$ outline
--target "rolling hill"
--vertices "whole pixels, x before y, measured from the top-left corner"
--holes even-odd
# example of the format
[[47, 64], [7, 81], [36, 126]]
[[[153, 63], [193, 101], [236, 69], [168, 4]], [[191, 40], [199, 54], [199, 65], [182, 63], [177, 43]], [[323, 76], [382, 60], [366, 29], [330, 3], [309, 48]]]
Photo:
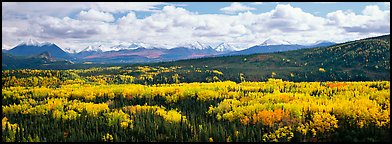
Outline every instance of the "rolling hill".
[[287, 44], [279, 44], [267, 45], [267, 42], [262, 43], [264, 44], [253, 46], [252, 47], [239, 51], [235, 51], [228, 53], [224, 54], [222, 54], [227, 56], [232, 55], [247, 55], [261, 53], [265, 53], [282, 52], [307, 48], [325, 47], [333, 45], [337, 44], [336, 43], [324, 41], [325, 42], [318, 42], [314, 44], [310, 45], [302, 45], [286, 43]]
[[71, 62], [64, 60], [58, 60], [52, 57], [49, 52], [44, 52], [37, 55], [29, 56], [28, 57], [24, 56], [15, 56], [11, 54], [2, 52], [2, 68], [3, 70], [8, 69], [54, 69], [63, 67], [68, 65], [72, 65], [72, 62]]
[[259, 54], [236, 56], [229, 56], [210, 58], [203, 58], [188, 60], [183, 60], [172, 62], [167, 62], [148, 64], [151, 66], [159, 66], [206, 67], [219, 70], [225, 74], [223, 79], [227, 79], [239, 81], [239, 74], [243, 73], [246, 80], [253, 81], [262, 81], [272, 77], [295, 81], [349, 81], [372, 80], [390, 80], [390, 35], [375, 37], [352, 41], [327, 47], [322, 47], [310, 49], [303, 49], [291, 51], [266, 54]]

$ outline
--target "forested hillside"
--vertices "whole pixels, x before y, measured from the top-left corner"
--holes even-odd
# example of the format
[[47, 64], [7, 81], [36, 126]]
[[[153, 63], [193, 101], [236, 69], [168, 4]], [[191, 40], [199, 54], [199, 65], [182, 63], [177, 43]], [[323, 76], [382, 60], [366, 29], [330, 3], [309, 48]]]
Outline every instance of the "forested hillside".
[[206, 67], [221, 71], [224, 75], [224, 79], [237, 80], [241, 72], [246, 80], [255, 81], [264, 81], [271, 77], [280, 78], [293, 81], [332, 81], [336, 80], [341, 81], [386, 80], [390, 80], [390, 35], [383, 36], [353, 41], [332, 46], [310, 49], [304, 49], [293, 51], [283, 52], [268, 54], [260, 54], [240, 56], [233, 56], [210, 58], [204, 58], [189, 60], [184, 60], [173, 62], [150, 64], [152, 66], [158, 66]]

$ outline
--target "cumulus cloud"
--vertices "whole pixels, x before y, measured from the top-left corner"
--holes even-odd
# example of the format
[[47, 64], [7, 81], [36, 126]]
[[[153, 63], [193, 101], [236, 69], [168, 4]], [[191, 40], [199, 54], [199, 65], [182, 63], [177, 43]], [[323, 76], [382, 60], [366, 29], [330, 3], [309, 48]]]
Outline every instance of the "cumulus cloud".
[[168, 3], [160, 2], [96, 2], [98, 3], [94, 3], [90, 4], [91, 7], [101, 11], [110, 12], [122, 12], [137, 11], [154, 12], [158, 12], [159, 10], [160, 9], [156, 6], [165, 5], [169, 5]]
[[[304, 44], [311, 43], [321, 40], [340, 42], [388, 33], [390, 32], [390, 25], [389, 10], [381, 10], [378, 6], [372, 5], [366, 7], [358, 14], [348, 10], [340, 10], [328, 13], [325, 17], [316, 16], [290, 4], [279, 4], [270, 11], [262, 13], [251, 13], [252, 8], [247, 10], [232, 10], [237, 14], [200, 14], [175, 5], [159, 3], [144, 6], [144, 8], [120, 7], [116, 9], [109, 9], [117, 5], [109, 5], [105, 6], [101, 3], [92, 3], [85, 7], [78, 7], [81, 9], [68, 13], [74, 13], [74, 18], [68, 14], [62, 16], [49, 12], [27, 15], [32, 12], [10, 14], [8, 5], [3, 5], [3, 9], [2, 38], [3, 48], [13, 46], [24, 40], [32, 37], [42, 41], [48, 41], [57, 43], [62, 47], [79, 51], [89, 45], [97, 46], [102, 45], [107, 49], [120, 43], [128, 43], [139, 42], [154, 47], [170, 48], [191, 43], [198, 41], [210, 45], [214, 45], [225, 42], [240, 49], [244, 49], [254, 45], [260, 44], [268, 38], [288, 41], [292, 43]], [[138, 17], [138, 11], [155, 11], [150, 15], [142, 18]], [[231, 6], [239, 5], [244, 6], [240, 3], [232, 3]], [[120, 12], [122, 17], [113, 17]], [[166, 5], [161, 8], [156, 7], [159, 5]], [[5, 15], [10, 16], [5, 19]]]
[[384, 5], [388, 7], [389, 9], [390, 7], [390, 2], [384, 2]]
[[104, 12], [102, 12], [92, 9], [91, 9], [87, 11], [81, 11], [78, 15], [78, 19], [84, 20], [99, 21], [110, 22], [114, 21], [114, 18], [112, 14]]
[[376, 5], [368, 5], [370, 6], [366, 6], [362, 12], [363, 13], [358, 15], [351, 11], [344, 11], [340, 10], [333, 12], [327, 14], [327, 16], [329, 24], [337, 26], [343, 28], [345, 31], [350, 32], [365, 33], [363, 34], [374, 33], [389, 33], [390, 31], [390, 12], [389, 10], [385, 11], [380, 10], [380, 8]]
[[311, 3], [320, 4], [334, 4], [338, 2], [313, 2]]
[[225, 13], [232, 14], [233, 14], [237, 12], [246, 11], [255, 10], [255, 8], [246, 6], [241, 4], [242, 3], [236, 2], [232, 2], [230, 6], [219, 9]]
[[290, 4], [286, 5], [277, 5], [275, 9], [270, 12], [270, 16], [267, 21], [266, 24], [270, 27], [276, 28], [286, 32], [306, 31], [309, 30], [316, 30], [321, 26], [325, 24], [325, 20], [323, 18], [317, 17], [309, 13], [307, 13], [303, 11], [299, 8], [294, 8]]
[[61, 19], [53, 17], [48, 17], [36, 22], [38, 23], [42, 33], [36, 34], [42, 37], [54, 37], [75, 38], [87, 38], [93, 35], [101, 33], [101, 31], [95, 27], [98, 26], [93, 24], [94, 23], [87, 23], [67, 17]]
[[155, 12], [159, 11], [158, 6], [165, 5], [169, 5], [168, 3], [158, 2], [99, 2], [95, 3], [91, 2], [2, 2], [2, 14], [3, 18], [30, 18], [42, 16], [46, 16], [63, 17], [68, 16], [73, 13], [80, 12], [81, 10], [94, 9], [99, 11], [108, 12], [123, 12], [138, 11]]
[[88, 7], [85, 3], [80, 3], [60, 2], [2, 2], [2, 15], [3, 15], [2, 19], [9, 19], [20, 18], [24, 19], [33, 18], [41, 16], [49, 16], [64, 17], [74, 12], [77, 12]]
[[251, 4], [256, 5], [262, 5], [264, 3], [262, 2], [254, 2]]

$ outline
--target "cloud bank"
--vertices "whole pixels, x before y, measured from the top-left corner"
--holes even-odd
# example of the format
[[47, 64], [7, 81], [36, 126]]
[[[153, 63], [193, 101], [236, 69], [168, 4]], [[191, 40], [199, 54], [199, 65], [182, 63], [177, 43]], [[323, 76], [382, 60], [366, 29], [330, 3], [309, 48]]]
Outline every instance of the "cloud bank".
[[[181, 7], [166, 3], [46, 3], [3, 3], [2, 18], [2, 46], [6, 49], [11, 48], [23, 40], [33, 38], [42, 41], [54, 42], [64, 48], [79, 51], [90, 45], [103, 45], [107, 47], [119, 44], [138, 42], [157, 47], [170, 48], [197, 41], [211, 45], [216, 45], [222, 42], [228, 43], [238, 49], [242, 49], [262, 43], [265, 39], [278, 39], [300, 44], [312, 43], [321, 40], [340, 42], [390, 33], [390, 10], [382, 10], [376, 5], [367, 6], [358, 14], [348, 10], [340, 10], [331, 12], [323, 17], [313, 15], [289, 4], [277, 4], [272, 10], [262, 13], [251, 13], [254, 8], [235, 2], [229, 6], [221, 8], [224, 14], [200, 14]], [[137, 15], [140, 11], [153, 13], [143, 18], [138, 18]]]

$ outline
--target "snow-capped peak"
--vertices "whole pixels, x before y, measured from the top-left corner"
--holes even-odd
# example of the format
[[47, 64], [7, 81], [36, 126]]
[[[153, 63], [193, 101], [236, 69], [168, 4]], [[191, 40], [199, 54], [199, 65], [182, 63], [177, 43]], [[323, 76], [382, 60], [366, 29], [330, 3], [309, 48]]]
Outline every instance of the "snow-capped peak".
[[268, 38], [269, 39], [265, 40], [262, 44], [259, 45], [261, 46], [276, 45], [291, 45], [291, 43], [285, 40], [280, 40]]
[[36, 40], [30, 39], [26, 42], [26, 45], [37, 45], [40, 43]]
[[70, 48], [62, 48], [63, 50], [69, 53], [76, 53], [78, 52], [74, 49]]
[[83, 51], [96, 51], [96, 49], [95, 49], [90, 45], [86, 47]]
[[324, 45], [328, 45], [327, 46], [331, 45], [336, 44], [335, 42], [324, 40], [319, 40], [313, 43], [307, 43], [302, 45], [307, 46], [313, 46], [322, 45], [320, 46]]
[[97, 47], [89, 45], [90, 46], [88, 46], [80, 52], [91, 52], [98, 51], [102, 51], [102, 45], [96, 46]]
[[2, 44], [2, 50], [8, 50], [12, 48], [12, 46], [6, 44]]
[[200, 49], [200, 50], [212, 48], [210, 47], [212, 46], [208, 46], [199, 42], [200, 41], [196, 41], [196, 42], [190, 44], [189, 43], [187, 47], [194, 49]]
[[315, 45], [325, 43], [335, 43], [330, 41], [324, 40], [320, 40], [318, 41], [317, 41], [313, 44]]
[[215, 50], [219, 52], [233, 51], [236, 49], [234, 47], [228, 44], [223, 42], [224, 43], [221, 43], [214, 48]]
[[31, 38], [25, 42], [24, 41], [19, 44], [18, 46], [22, 45], [31, 46], [38, 46], [51, 45], [55, 43], [45, 42], [40, 42], [34, 39], [31, 39]]
[[122, 44], [112, 46], [111, 48], [110, 46], [111, 50], [113, 50], [117, 51], [122, 50], [129, 50], [136, 49], [142, 47], [147, 47], [147, 45], [143, 43], [132, 43], [128, 44], [120, 43]]

